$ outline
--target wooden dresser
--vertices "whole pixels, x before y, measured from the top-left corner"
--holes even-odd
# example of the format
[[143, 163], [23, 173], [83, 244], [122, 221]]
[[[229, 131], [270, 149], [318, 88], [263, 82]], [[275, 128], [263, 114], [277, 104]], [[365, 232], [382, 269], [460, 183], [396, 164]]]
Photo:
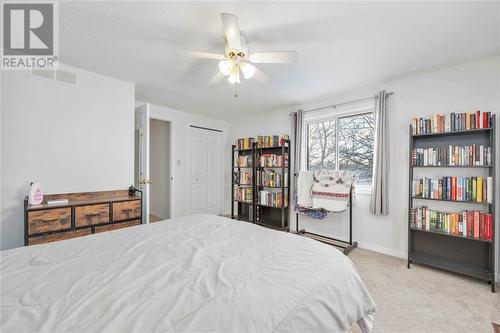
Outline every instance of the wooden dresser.
[[[25, 233], [24, 231], [25, 245], [31, 245], [45, 243], [123, 228], [137, 225], [142, 223], [142, 200], [141, 195], [129, 196], [128, 190], [89, 192], [45, 195], [42, 204], [30, 206], [26, 197], [24, 203]], [[68, 199], [68, 203], [60, 205], [47, 205], [48, 200]]]

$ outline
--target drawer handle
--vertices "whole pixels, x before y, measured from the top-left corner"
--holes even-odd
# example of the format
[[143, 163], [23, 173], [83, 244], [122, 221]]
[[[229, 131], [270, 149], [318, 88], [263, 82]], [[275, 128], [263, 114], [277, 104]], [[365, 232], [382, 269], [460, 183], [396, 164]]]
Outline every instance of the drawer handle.
[[134, 209], [128, 208], [126, 209], [122, 209], [123, 212], [129, 212], [133, 210]]
[[98, 216], [101, 214], [97, 213], [89, 213], [91, 214], [86, 214], [86, 217], [91, 217]]
[[54, 218], [56, 219], [43, 220], [43, 222], [47, 222], [46, 223], [58, 221], [60, 219]]

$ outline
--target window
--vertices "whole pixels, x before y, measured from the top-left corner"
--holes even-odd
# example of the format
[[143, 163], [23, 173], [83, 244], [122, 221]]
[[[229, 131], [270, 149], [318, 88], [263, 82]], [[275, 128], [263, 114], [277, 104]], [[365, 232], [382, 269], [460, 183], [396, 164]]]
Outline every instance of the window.
[[372, 178], [374, 143], [374, 119], [373, 112], [363, 112], [365, 113], [347, 114], [326, 117], [321, 117], [321, 120], [306, 120], [305, 126], [306, 164], [308, 170], [349, 170], [353, 171], [358, 175], [357, 184], [371, 186]]

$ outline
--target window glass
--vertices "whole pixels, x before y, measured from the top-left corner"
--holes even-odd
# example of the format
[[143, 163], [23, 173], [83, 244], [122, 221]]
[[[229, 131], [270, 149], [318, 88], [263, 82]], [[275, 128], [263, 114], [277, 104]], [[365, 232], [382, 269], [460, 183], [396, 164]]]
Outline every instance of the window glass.
[[362, 185], [371, 185], [372, 178], [374, 143], [374, 117], [372, 112], [357, 114], [346, 116], [333, 117], [322, 121], [306, 123], [306, 161], [308, 170], [350, 170], [356, 172], [358, 178], [356, 183]]
[[336, 169], [336, 158], [335, 135], [335, 120], [329, 120], [320, 122], [308, 124], [307, 127], [307, 169], [311, 170], [332, 169]]
[[374, 120], [373, 113], [363, 114], [337, 118], [338, 142], [338, 166], [339, 170], [348, 170], [355, 171], [357, 175], [357, 184], [371, 184], [372, 180], [373, 159], [374, 145]]

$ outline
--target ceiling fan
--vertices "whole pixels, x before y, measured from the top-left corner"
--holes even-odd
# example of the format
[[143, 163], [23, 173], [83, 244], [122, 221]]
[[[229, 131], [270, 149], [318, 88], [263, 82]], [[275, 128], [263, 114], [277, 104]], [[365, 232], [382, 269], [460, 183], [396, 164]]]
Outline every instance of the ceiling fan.
[[297, 52], [293, 51], [259, 52], [250, 54], [246, 42], [246, 38], [240, 33], [238, 19], [234, 14], [222, 13], [221, 18], [226, 37], [227, 42], [225, 50], [225, 54], [189, 51], [174, 50], [174, 55], [196, 58], [210, 59], [219, 60], [219, 72], [212, 78], [211, 83], [219, 82], [222, 78], [227, 77], [228, 82], [232, 84], [236, 84], [240, 83], [240, 72], [246, 80], [253, 77], [262, 82], [266, 82], [269, 78], [253, 64], [260, 63], [293, 63], [297, 58]]

